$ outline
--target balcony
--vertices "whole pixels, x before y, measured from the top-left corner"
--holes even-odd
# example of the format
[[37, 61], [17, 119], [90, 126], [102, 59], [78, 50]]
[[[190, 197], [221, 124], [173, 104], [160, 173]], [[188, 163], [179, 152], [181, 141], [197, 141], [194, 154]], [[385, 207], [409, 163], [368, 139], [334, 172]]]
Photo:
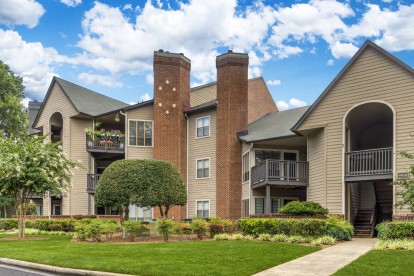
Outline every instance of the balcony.
[[345, 181], [359, 181], [368, 180], [393, 179], [393, 147], [388, 148], [374, 149], [357, 151], [345, 152]]
[[120, 134], [107, 134], [104, 133], [100, 134], [86, 134], [86, 147], [88, 152], [95, 152], [116, 153], [124, 153], [125, 149], [125, 137], [122, 133]]
[[251, 183], [252, 188], [256, 188], [264, 186], [268, 184], [270, 185], [274, 185], [290, 187], [307, 186], [308, 182], [309, 169], [308, 162], [304, 161], [295, 161], [277, 160], [267, 159], [252, 168], [252, 172]]
[[87, 174], [87, 192], [90, 193], [95, 193], [96, 186], [101, 176], [101, 174]]

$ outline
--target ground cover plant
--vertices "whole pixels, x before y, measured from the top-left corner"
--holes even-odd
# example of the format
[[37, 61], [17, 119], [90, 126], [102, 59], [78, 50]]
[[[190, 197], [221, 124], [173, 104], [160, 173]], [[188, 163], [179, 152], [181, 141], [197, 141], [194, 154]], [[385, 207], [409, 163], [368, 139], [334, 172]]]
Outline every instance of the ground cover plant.
[[47, 240], [2, 240], [3, 237], [10, 237], [10, 235], [0, 235], [0, 257], [3, 257], [64, 267], [106, 271], [119, 273], [147, 275], [249, 275], [319, 250], [319, 247], [305, 246], [272, 242], [262, 242], [243, 240], [209, 242], [197, 241], [187, 242], [131, 244], [97, 243], [76, 243], [70, 242], [71, 236], [45, 236]]
[[408, 251], [374, 250], [367, 253], [348, 265], [343, 268], [333, 275], [342, 275], [346, 276], [353, 275], [413, 275], [412, 269], [414, 266], [414, 251]]

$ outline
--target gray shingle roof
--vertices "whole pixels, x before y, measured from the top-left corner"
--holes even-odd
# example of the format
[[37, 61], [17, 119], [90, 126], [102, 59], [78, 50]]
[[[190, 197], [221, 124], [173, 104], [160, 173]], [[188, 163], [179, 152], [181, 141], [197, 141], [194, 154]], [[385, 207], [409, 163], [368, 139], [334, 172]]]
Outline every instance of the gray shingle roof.
[[248, 125], [248, 133], [238, 138], [242, 140], [248, 142], [262, 141], [275, 139], [292, 136], [297, 136], [291, 129], [309, 108], [307, 105], [306, 107], [302, 107], [278, 112], [270, 113], [260, 118], [253, 122]]
[[93, 91], [70, 82], [59, 78], [55, 77], [56, 81], [62, 88], [66, 94], [77, 110], [81, 113], [89, 115], [94, 116], [114, 110], [120, 109], [129, 106], [128, 104], [106, 96]]

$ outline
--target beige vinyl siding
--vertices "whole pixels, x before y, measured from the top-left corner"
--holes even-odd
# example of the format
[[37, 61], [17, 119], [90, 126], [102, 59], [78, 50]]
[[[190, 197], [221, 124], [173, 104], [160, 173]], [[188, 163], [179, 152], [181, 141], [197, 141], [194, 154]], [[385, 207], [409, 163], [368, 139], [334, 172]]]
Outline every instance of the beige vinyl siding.
[[217, 99], [217, 87], [216, 83], [211, 85], [207, 85], [198, 89], [192, 90], [190, 93], [190, 103], [191, 107], [195, 107], [204, 103]]
[[[129, 120], [148, 120], [153, 121], [153, 114], [154, 114], [153, 110], [154, 106], [152, 105], [147, 105], [133, 109], [126, 112], [126, 138], [127, 144], [126, 148], [125, 159], [153, 159], [153, 152], [154, 148], [152, 147], [129, 146]], [[153, 133], [154, 135], [154, 128]]]
[[326, 170], [325, 166], [326, 162], [325, 149], [325, 134], [324, 129], [321, 129], [308, 136], [308, 150], [309, 172], [309, 182], [307, 198], [310, 201], [314, 201], [319, 203], [326, 208]]
[[[299, 127], [299, 131], [312, 129], [325, 124], [328, 133], [326, 148], [327, 164], [328, 202], [327, 206], [332, 213], [342, 213], [342, 151], [343, 119], [347, 111], [355, 105], [368, 101], [382, 100], [392, 105], [396, 112], [396, 147], [393, 151], [398, 153], [402, 150], [414, 151], [414, 144], [411, 135], [414, 125], [413, 115], [414, 103], [411, 99], [414, 94], [414, 76], [409, 72], [371, 47], [367, 47], [364, 51], [337, 83]], [[411, 162], [397, 154], [396, 159], [396, 169], [394, 173], [408, 171]], [[401, 210], [397, 209], [396, 214], [407, 213], [407, 209]]]
[[[68, 212], [71, 214], [88, 214], [88, 194], [86, 191], [87, 187], [88, 159], [88, 153], [86, 150], [86, 140], [85, 129], [89, 127], [93, 128], [93, 123], [92, 119], [83, 119], [71, 118], [70, 124], [71, 134], [70, 146], [71, 150], [71, 159], [80, 161], [84, 168], [81, 168], [73, 171], [72, 183], [72, 187], [70, 191], [70, 204], [69, 208], [67, 206], [65, 203], [65, 198], [64, 196], [64, 213]], [[65, 208], [69, 209], [67, 211]]]
[[[192, 217], [196, 216], [196, 207], [195, 202], [198, 200], [210, 200], [210, 216], [212, 217], [216, 216], [216, 112], [214, 110], [206, 112], [193, 114], [189, 117], [188, 158], [188, 217]], [[210, 136], [196, 139], [196, 119], [210, 115]], [[209, 178], [201, 179], [196, 179], [197, 168], [196, 159], [210, 158], [210, 174]]]
[[[57, 112], [62, 113], [63, 123], [63, 127], [62, 138], [61, 136], [63, 150], [68, 156], [71, 160], [77, 160], [71, 156], [70, 146], [72, 137], [71, 128], [71, 117], [76, 116], [78, 113], [68, 98], [59, 85], [55, 82], [54, 86], [52, 87], [48, 97], [43, 105], [44, 105], [36, 126], [37, 127], [42, 127], [44, 134], [50, 133], [50, 119], [53, 114]], [[69, 203], [70, 193], [68, 192], [66, 197], [63, 197], [61, 209], [63, 215], [69, 215]], [[51, 210], [50, 209], [50, 202], [48, 198], [46, 198], [43, 204], [44, 214], [49, 215]], [[83, 143], [84, 149], [86, 153], [85, 143]], [[86, 195], [86, 187], [84, 192]]]

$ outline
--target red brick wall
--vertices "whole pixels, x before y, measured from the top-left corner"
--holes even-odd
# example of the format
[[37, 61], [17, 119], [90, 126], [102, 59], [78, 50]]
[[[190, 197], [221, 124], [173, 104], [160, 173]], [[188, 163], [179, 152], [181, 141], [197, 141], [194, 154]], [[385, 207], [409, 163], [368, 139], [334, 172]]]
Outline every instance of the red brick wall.
[[248, 124], [267, 114], [273, 112], [277, 112], [278, 110], [273, 98], [268, 89], [267, 86], [262, 77], [251, 79], [248, 82]]
[[[177, 166], [182, 176], [185, 184], [186, 182], [186, 159], [187, 153], [186, 149], [187, 137], [186, 120], [184, 114], [184, 109], [189, 106], [190, 94], [190, 73], [191, 65], [190, 60], [183, 55], [163, 52], [154, 52], [154, 159], [171, 161]], [[170, 210], [168, 216], [177, 219], [186, 218], [186, 210], [185, 206], [176, 207]], [[154, 208], [154, 217], [156, 218], [160, 216], [158, 208]]]
[[242, 131], [247, 129], [248, 114], [248, 55], [229, 52], [216, 58], [217, 75], [217, 124], [216, 129], [217, 133], [216, 156], [217, 160], [216, 177], [216, 200], [217, 216], [225, 218], [241, 218], [241, 185], [242, 181], [241, 176], [241, 158], [242, 154], [241, 144], [237, 138], [237, 132]]

